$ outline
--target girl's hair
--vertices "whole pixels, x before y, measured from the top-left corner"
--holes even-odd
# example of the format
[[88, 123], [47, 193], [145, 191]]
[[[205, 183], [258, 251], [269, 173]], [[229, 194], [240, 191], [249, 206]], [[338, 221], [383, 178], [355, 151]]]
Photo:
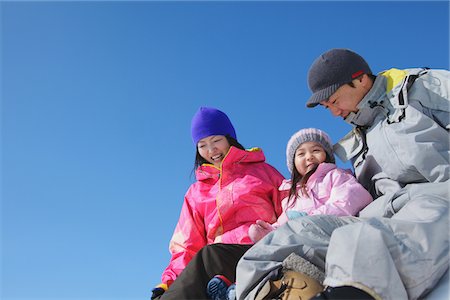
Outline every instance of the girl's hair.
[[[199, 153], [197, 146], [196, 148], [196, 153], [194, 167], [193, 171], [195, 174], [195, 170], [200, 166], [205, 163], [210, 163], [202, 157]], [[233, 146], [239, 149], [244, 150], [246, 149], [234, 138], [228, 135], [225, 135], [225, 137], [230, 145], [230, 147]]]
[[[318, 166], [318, 165], [314, 166], [314, 168], [309, 171], [303, 176], [300, 174], [295, 166], [295, 155], [293, 159], [294, 160], [294, 164], [293, 162], [294, 167], [292, 171], [291, 178], [291, 187], [289, 191], [288, 203], [287, 207], [288, 207], [296, 201], [290, 202], [295, 199], [297, 195], [297, 186], [298, 184], [300, 188], [300, 192], [304, 195], [308, 196], [308, 194], [306, 188], [306, 184], [311, 175], [315, 172]], [[326, 153], [326, 157], [324, 162], [330, 163], [334, 163], [333, 159], [329, 154], [325, 152]]]

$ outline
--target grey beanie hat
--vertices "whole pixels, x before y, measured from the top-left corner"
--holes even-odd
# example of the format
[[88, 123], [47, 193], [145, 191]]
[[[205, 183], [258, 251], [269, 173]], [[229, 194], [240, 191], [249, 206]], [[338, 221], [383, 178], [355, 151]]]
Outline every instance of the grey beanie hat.
[[306, 104], [307, 107], [314, 107], [324, 100], [326, 100], [341, 86], [350, 82], [361, 75], [366, 74], [372, 74], [372, 71], [366, 61], [358, 54], [348, 49], [331, 49], [320, 56], [314, 61], [309, 70], [308, 75], [308, 85], [313, 94], [309, 99]]
[[319, 129], [313, 128], [308, 128], [300, 130], [293, 135], [288, 142], [286, 150], [286, 160], [288, 169], [291, 174], [294, 167], [294, 156], [297, 149], [302, 143], [309, 142], [316, 142], [320, 144], [324, 149], [331, 159], [331, 162], [335, 162], [331, 139], [325, 132]]

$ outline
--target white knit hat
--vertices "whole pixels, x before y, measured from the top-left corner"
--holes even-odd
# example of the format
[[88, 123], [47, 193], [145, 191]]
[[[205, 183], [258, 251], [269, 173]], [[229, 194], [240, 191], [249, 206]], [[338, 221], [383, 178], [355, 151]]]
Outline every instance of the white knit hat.
[[319, 129], [313, 128], [305, 128], [307, 129], [302, 129], [295, 133], [290, 139], [287, 144], [286, 153], [287, 164], [288, 170], [292, 173], [294, 165], [294, 156], [297, 149], [302, 143], [309, 142], [316, 142], [320, 144], [324, 149], [331, 159], [334, 164], [335, 161], [331, 139], [325, 132]]

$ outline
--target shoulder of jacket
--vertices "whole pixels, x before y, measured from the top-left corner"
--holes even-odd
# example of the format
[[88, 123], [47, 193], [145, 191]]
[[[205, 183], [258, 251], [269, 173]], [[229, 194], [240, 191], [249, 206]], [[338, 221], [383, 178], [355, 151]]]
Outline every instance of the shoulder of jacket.
[[224, 162], [229, 162], [228, 160], [235, 162], [257, 163], [264, 162], [265, 162], [265, 157], [264, 153], [261, 148], [255, 147], [248, 149], [243, 150], [235, 147], [231, 147], [233, 148], [227, 155], [227, 157], [225, 157]]
[[386, 93], [390, 93], [391, 91], [394, 95], [395, 94], [399, 91], [398, 87], [402, 86], [403, 83], [405, 79], [409, 76], [413, 75], [417, 75], [426, 70], [428, 69], [424, 68], [413, 68], [403, 69], [391, 68], [391, 69], [380, 72], [378, 75], [386, 78]]
[[280, 185], [279, 187], [279, 191], [285, 191], [290, 189], [292, 185], [292, 180], [290, 179], [284, 179]]
[[345, 169], [336, 167], [335, 169], [329, 171], [328, 174], [333, 177], [334, 176], [337, 178], [341, 178], [345, 180], [347, 180], [347, 178], [355, 178], [355, 175], [354, 175], [352, 170], [348, 169]]
[[354, 128], [349, 132], [335, 144], [333, 146], [333, 151], [336, 156], [343, 162], [347, 162], [361, 152], [364, 144], [361, 135], [356, 128]]
[[328, 163], [324, 162], [320, 164], [319, 165], [316, 170], [310, 177], [307, 182], [307, 185], [314, 184], [318, 181], [322, 181], [327, 177], [331, 176], [336, 172], [337, 166], [333, 163]]
[[251, 147], [253, 148], [246, 149], [246, 151], [251, 152], [262, 152], [262, 149], [258, 147]]

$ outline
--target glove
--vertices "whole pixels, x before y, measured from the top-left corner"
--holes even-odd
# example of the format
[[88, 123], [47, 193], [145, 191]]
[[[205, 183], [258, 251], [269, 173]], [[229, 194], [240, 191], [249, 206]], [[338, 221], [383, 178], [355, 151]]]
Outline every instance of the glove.
[[163, 288], [157, 287], [153, 289], [152, 288], [152, 293], [151, 300], [157, 299], [157, 298], [163, 294], [164, 294], [165, 290]]
[[159, 285], [153, 289], [152, 288], [152, 293], [151, 300], [157, 299], [159, 297], [164, 294], [164, 293], [167, 289], [167, 285], [165, 284], [161, 284]]
[[262, 220], [257, 220], [256, 223], [251, 225], [248, 232], [250, 239], [255, 243], [261, 239], [266, 235], [272, 231], [273, 231], [273, 229], [272, 225]]

